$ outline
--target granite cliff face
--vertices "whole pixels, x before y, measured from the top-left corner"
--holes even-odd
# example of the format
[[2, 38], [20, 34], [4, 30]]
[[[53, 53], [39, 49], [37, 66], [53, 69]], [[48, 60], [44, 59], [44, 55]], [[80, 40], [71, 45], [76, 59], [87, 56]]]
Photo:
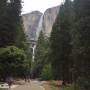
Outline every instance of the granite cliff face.
[[50, 8], [45, 11], [44, 16], [41, 12], [37, 11], [34, 11], [28, 14], [22, 15], [23, 22], [26, 35], [27, 35], [29, 40], [37, 40], [38, 36], [38, 35], [40, 31], [39, 29], [43, 30], [44, 35], [47, 37], [49, 37], [52, 29], [53, 24], [55, 21], [57, 15], [59, 11], [59, 6], [55, 6], [57, 7]]
[[57, 15], [59, 11], [60, 6], [55, 6], [57, 7], [50, 8], [45, 11], [43, 18], [43, 25], [42, 29], [44, 33], [45, 36], [48, 37], [49, 37], [52, 29], [52, 27], [55, 21]]
[[38, 24], [42, 15], [42, 13], [38, 11], [33, 11], [33, 12], [26, 14], [22, 15], [23, 23], [25, 32], [29, 40], [35, 40], [37, 38], [36, 35], [37, 30], [38, 26]]

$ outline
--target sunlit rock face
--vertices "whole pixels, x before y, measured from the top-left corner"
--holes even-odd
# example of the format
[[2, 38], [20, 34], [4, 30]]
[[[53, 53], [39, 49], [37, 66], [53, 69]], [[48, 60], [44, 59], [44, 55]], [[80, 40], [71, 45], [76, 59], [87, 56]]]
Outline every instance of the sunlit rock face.
[[42, 13], [38, 11], [33, 11], [33, 12], [26, 14], [22, 15], [23, 23], [25, 32], [29, 40], [36, 40], [37, 39], [36, 34], [39, 22], [42, 15]]
[[41, 29], [46, 37], [49, 37], [52, 30], [52, 27], [55, 21], [57, 15], [59, 11], [59, 7], [61, 6], [55, 6], [57, 7], [50, 8], [46, 10], [44, 14], [42, 14], [42, 13], [38, 11], [34, 11], [30, 13], [22, 15], [22, 16], [24, 27], [25, 32], [29, 40], [37, 40], [38, 37], [37, 37], [39, 34], [40, 30], [38, 29]]
[[45, 11], [43, 18], [43, 26], [42, 30], [43, 30], [45, 36], [48, 37], [49, 37], [52, 30], [52, 27], [59, 12], [59, 10], [60, 6], [55, 6], [57, 7], [50, 8]]

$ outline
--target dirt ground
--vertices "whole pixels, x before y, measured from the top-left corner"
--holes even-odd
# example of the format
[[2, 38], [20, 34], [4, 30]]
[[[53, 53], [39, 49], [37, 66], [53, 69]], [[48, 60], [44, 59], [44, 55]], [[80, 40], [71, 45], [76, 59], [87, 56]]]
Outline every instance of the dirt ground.
[[[52, 86], [56, 88], [58, 88], [62, 85], [62, 81], [57, 81], [54, 80], [50, 81], [43, 81], [43, 86], [45, 89], [46, 90], [52, 90], [51, 86], [52, 88]], [[56, 89], [55, 88], [55, 90], [56, 90]]]
[[46, 84], [45, 84], [42, 86], [46, 89], [44, 90], [51, 90], [50, 86]]

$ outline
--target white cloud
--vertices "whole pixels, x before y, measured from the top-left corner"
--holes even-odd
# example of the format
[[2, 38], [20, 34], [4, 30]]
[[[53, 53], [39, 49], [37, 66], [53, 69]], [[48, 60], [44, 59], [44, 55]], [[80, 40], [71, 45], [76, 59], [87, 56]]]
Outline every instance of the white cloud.
[[22, 11], [24, 11], [21, 13], [27, 13], [35, 10], [39, 10], [39, 11], [43, 12], [48, 8], [55, 6], [60, 5], [60, 3], [64, 0], [21, 0], [25, 3], [23, 3], [23, 7]]

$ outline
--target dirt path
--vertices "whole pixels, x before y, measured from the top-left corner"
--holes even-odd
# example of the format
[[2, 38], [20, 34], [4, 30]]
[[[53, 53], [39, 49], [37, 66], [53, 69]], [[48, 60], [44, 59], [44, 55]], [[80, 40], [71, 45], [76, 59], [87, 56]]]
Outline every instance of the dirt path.
[[29, 83], [27, 83], [23, 85], [21, 85], [11, 90], [46, 90], [42, 87], [44, 86], [41, 86], [41, 83], [37, 81], [32, 81]]

